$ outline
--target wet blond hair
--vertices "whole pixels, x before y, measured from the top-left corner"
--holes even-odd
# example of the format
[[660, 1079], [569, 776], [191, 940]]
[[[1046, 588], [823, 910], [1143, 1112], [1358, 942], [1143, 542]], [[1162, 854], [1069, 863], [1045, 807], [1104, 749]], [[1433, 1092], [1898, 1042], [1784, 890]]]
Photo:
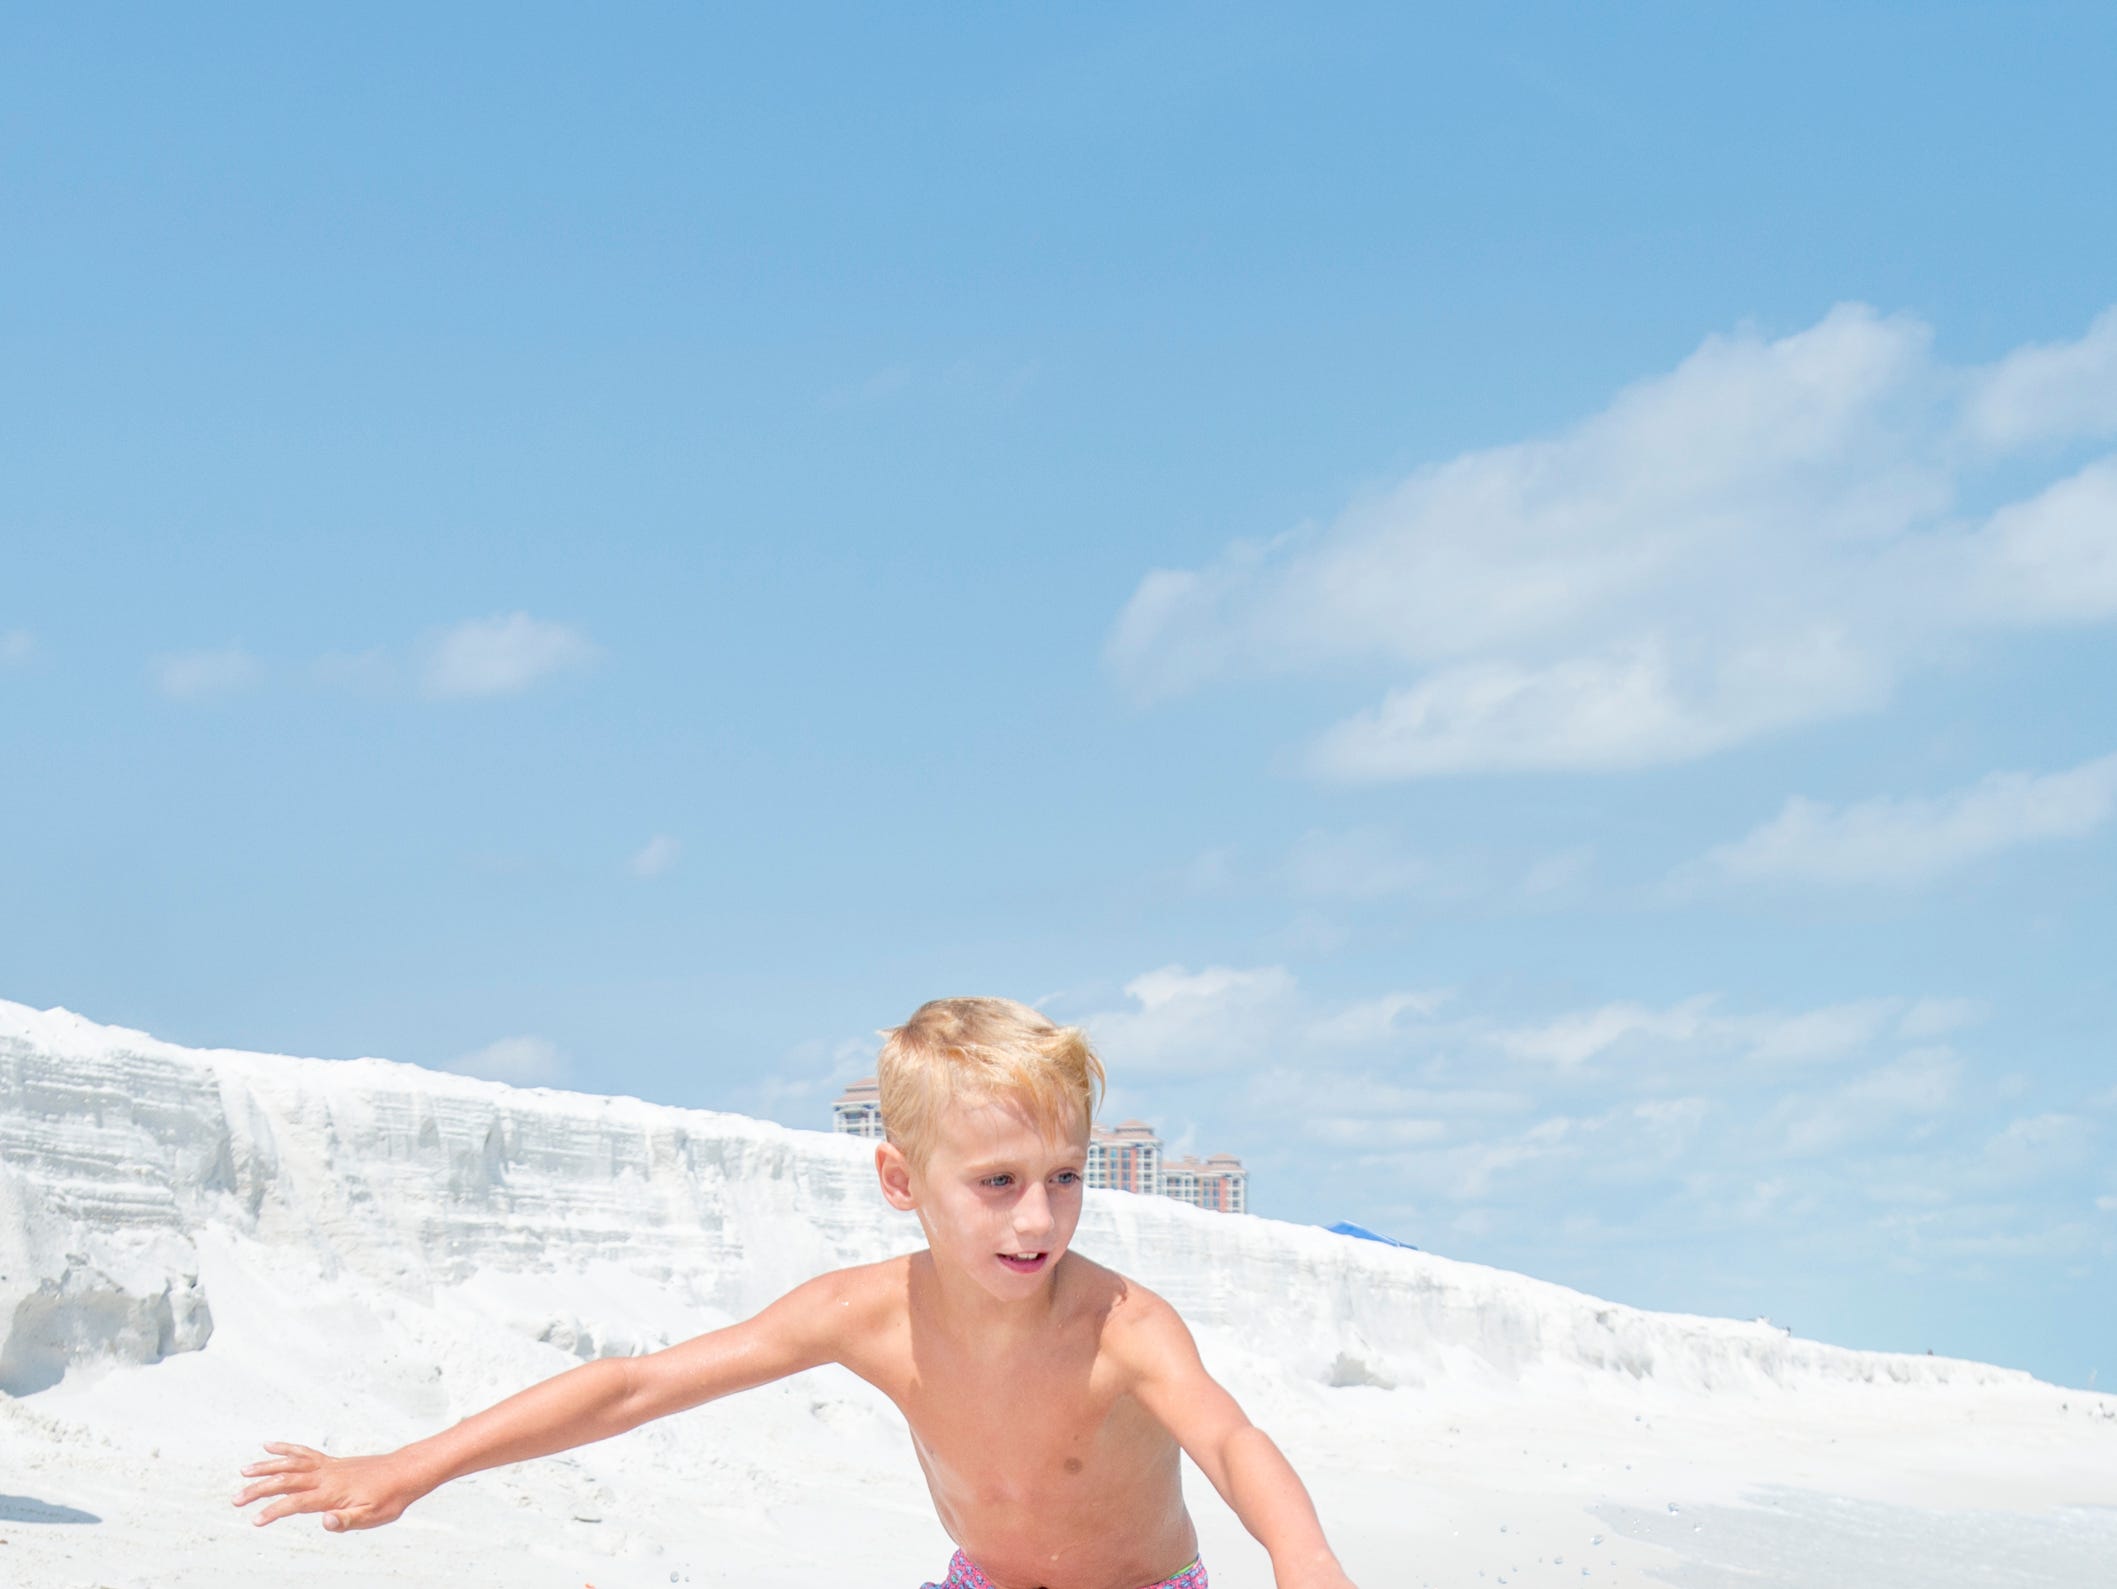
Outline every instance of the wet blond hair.
[[923, 1165], [932, 1148], [938, 1119], [948, 1104], [966, 1095], [1018, 1101], [1034, 1119], [1051, 1131], [1087, 1133], [1105, 1082], [1104, 1068], [1081, 1028], [1058, 1025], [1029, 1006], [1003, 998], [961, 997], [928, 1001], [901, 1026], [885, 1032], [877, 1066], [880, 1107], [887, 1136], [914, 1165]]

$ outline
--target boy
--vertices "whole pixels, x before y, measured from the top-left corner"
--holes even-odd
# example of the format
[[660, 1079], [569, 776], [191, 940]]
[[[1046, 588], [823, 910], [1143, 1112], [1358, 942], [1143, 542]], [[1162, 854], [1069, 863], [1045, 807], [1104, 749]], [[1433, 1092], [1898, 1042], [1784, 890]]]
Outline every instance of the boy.
[[1165, 1301], [1068, 1249], [1081, 1212], [1087, 1140], [1103, 1069], [1083, 1035], [1008, 999], [933, 1000], [886, 1037], [877, 1071], [887, 1138], [875, 1152], [883, 1193], [891, 1206], [918, 1214], [928, 1249], [908, 1257], [830, 1273], [801, 1285], [751, 1319], [644, 1357], [604, 1359], [565, 1372], [431, 1437], [387, 1455], [334, 1459], [305, 1447], [272, 1443], [235, 1504], [275, 1497], [254, 1521], [319, 1511], [328, 1530], [380, 1526], [448, 1479], [607, 1438], [655, 1418], [826, 1363], [840, 1363], [884, 1392], [905, 1416], [941, 1522], [958, 1545], [944, 1589], [1207, 1589], [1194, 1527], [1180, 1492], [1179, 1450], [1187, 1452], [1270, 1555], [1278, 1589], [1353, 1589], [1329, 1549], [1305, 1489], [1282, 1455], [1203, 1367], [1186, 1327]]

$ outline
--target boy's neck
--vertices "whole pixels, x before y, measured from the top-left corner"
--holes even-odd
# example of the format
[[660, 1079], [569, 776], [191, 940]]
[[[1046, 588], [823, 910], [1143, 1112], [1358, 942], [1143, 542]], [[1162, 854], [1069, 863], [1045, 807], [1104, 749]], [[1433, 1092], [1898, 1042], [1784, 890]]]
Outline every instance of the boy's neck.
[[1049, 1323], [1055, 1311], [1061, 1274], [1072, 1265], [1072, 1254], [1063, 1253], [1034, 1293], [1013, 1301], [992, 1296], [967, 1275], [946, 1269], [930, 1251], [921, 1254], [914, 1270], [924, 1269], [933, 1321], [950, 1335], [989, 1346], [1003, 1347], [1040, 1333]]

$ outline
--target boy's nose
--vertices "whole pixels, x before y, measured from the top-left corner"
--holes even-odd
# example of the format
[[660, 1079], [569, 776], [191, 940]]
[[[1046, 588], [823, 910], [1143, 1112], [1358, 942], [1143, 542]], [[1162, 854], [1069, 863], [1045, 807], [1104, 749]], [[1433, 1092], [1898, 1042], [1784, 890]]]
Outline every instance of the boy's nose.
[[1054, 1226], [1048, 1195], [1040, 1182], [1027, 1188], [1016, 1204], [1012, 1223], [1018, 1235], [1040, 1237], [1048, 1234]]

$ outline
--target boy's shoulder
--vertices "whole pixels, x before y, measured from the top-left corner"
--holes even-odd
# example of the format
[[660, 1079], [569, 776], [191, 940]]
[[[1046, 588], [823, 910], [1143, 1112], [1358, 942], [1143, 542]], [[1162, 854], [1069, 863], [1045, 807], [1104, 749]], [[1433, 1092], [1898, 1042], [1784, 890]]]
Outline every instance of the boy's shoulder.
[[902, 1257], [828, 1271], [795, 1286], [759, 1318], [781, 1317], [785, 1330], [805, 1341], [827, 1359], [846, 1362], [882, 1347], [897, 1336], [907, 1315], [908, 1259]]
[[1093, 1316], [1098, 1321], [1104, 1352], [1123, 1360], [1184, 1327], [1176, 1309], [1163, 1297], [1139, 1281], [1076, 1253], [1068, 1253], [1063, 1261], [1070, 1272], [1068, 1280], [1073, 1310]]
[[916, 1255], [903, 1255], [894, 1258], [827, 1271], [808, 1282], [803, 1289], [812, 1291], [817, 1301], [836, 1305], [860, 1314], [901, 1306], [909, 1288], [911, 1266]]

